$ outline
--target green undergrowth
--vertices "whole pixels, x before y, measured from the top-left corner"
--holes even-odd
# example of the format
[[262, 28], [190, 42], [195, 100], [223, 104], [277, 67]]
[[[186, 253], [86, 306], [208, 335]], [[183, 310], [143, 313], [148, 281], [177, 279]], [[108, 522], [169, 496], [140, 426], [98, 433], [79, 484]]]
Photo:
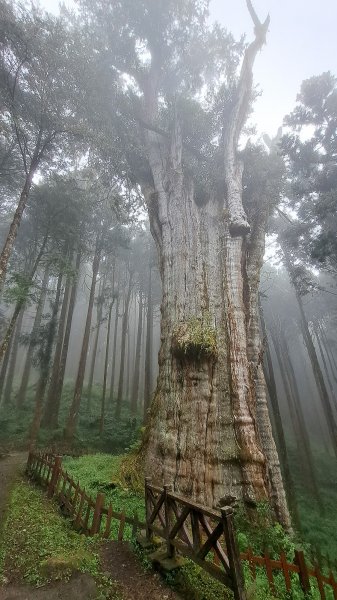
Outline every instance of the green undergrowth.
[[99, 538], [95, 537], [86, 537], [75, 532], [70, 521], [64, 518], [53, 503], [46, 499], [45, 492], [24, 481], [19, 481], [13, 488], [8, 506], [4, 528], [2, 533], [0, 561], [0, 580], [7, 582], [23, 583], [38, 587], [51, 582], [61, 580], [67, 580], [75, 572], [81, 572], [92, 576], [96, 582], [98, 593], [97, 600], [121, 600], [114, 583], [102, 573], [99, 556]]
[[[131, 516], [136, 512], [143, 521], [144, 515], [144, 499], [142, 494], [122, 485], [121, 470], [124, 456], [113, 456], [105, 454], [97, 454], [74, 458], [68, 457], [64, 459], [64, 467], [93, 497], [99, 492], [104, 492], [106, 504], [111, 502], [116, 511], [124, 511]], [[262, 504], [257, 507], [254, 522], [249, 521], [246, 514], [242, 508], [238, 507], [236, 511], [235, 523], [240, 550], [244, 552], [249, 546], [257, 556], [267, 550], [271, 558], [278, 558], [282, 549], [286, 554], [289, 562], [293, 562], [295, 548], [303, 549], [309, 561], [309, 547], [298, 536], [293, 538], [286, 534], [280, 525], [272, 523], [267, 505]], [[192, 600], [215, 600], [221, 597], [231, 599], [232, 595], [230, 591], [192, 562], [187, 560], [184, 566], [178, 571], [166, 576], [167, 582], [185, 598]], [[257, 576], [255, 581], [251, 576], [248, 566], [244, 562], [245, 579], [248, 592], [248, 599], [263, 600], [271, 600], [278, 598], [289, 600], [303, 600], [304, 596], [299, 584], [298, 576], [292, 574], [293, 582], [291, 594], [286, 592], [284, 578], [281, 573], [274, 571], [275, 590], [276, 596], [270, 591], [265, 570], [257, 567]], [[136, 551], [145, 568], [150, 568], [150, 562], [145, 552], [135, 545]], [[312, 594], [308, 599], [316, 600], [320, 598], [319, 591], [313, 586]], [[326, 587], [327, 600], [334, 598]], [[131, 539], [131, 532], [129, 528], [126, 532], [126, 539]], [[117, 535], [118, 522], [112, 533], [113, 537]]]
[[[92, 497], [96, 497], [98, 492], [105, 494], [105, 505], [108, 506], [110, 502], [114, 510], [118, 512], [124, 512], [129, 516], [133, 516], [137, 513], [139, 520], [143, 522], [145, 518], [144, 500], [142, 495], [122, 485], [120, 474], [121, 465], [124, 458], [124, 455], [117, 456], [106, 454], [96, 454], [92, 455], [87, 455], [76, 458], [64, 457], [63, 461], [63, 465], [65, 469], [73, 478], [76, 482], [79, 481], [81, 487], [85, 489]], [[112, 537], [116, 538], [119, 525], [117, 520], [112, 523]], [[126, 524], [124, 539], [131, 539], [131, 527]]]
[[317, 502], [311, 495], [309, 490], [305, 488], [301, 466], [298, 462], [295, 448], [290, 448], [290, 456], [293, 475], [301, 529], [301, 535], [306, 542], [312, 545], [314, 554], [317, 553], [317, 549], [324, 555], [329, 555], [336, 563], [337, 559], [337, 477], [336, 458], [328, 455], [322, 452], [316, 451], [315, 456], [315, 473], [321, 501], [320, 506]]
[[[87, 389], [83, 391], [77, 430], [71, 449], [72, 453], [93, 452], [98, 451], [103, 452], [118, 453], [125, 452], [139, 438], [139, 430], [142, 420], [142, 415], [131, 415], [129, 408], [129, 402], [124, 401], [122, 405], [121, 419], [117, 421], [114, 417], [115, 399], [111, 404], [107, 403], [104, 434], [101, 436], [99, 432], [102, 390], [101, 386], [97, 385], [92, 388], [90, 409], [88, 408]], [[28, 389], [25, 402], [21, 409], [17, 410], [15, 405], [17, 386], [12, 393], [12, 404], [0, 407], [0, 446], [12, 449], [26, 449], [29, 429], [33, 417], [35, 398], [35, 385]], [[68, 383], [63, 387], [59, 419], [59, 427], [51, 430], [43, 426], [43, 421], [38, 438], [38, 446], [43, 448], [50, 447], [63, 451], [64, 447], [63, 435], [70, 404], [73, 396], [73, 384]]]

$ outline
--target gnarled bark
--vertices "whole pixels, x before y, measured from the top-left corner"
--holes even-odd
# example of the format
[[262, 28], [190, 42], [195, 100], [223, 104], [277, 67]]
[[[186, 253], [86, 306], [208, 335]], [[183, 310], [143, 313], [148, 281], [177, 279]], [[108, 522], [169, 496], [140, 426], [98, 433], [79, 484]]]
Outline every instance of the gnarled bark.
[[[146, 472], [158, 482], [172, 482], [177, 491], [207, 505], [244, 500], [250, 507], [259, 501], [270, 499], [281, 522], [289, 528], [289, 519], [276, 449], [272, 436], [259, 353], [256, 282], [252, 281], [247, 265], [250, 251], [244, 237], [250, 229], [242, 205], [242, 169], [236, 147], [249, 106], [254, 57], [263, 42], [269, 19], [262, 25], [258, 23], [255, 40], [246, 50], [240, 78], [224, 133], [225, 192], [220, 198], [210, 193], [196, 203], [192, 178], [184, 169], [182, 158], [182, 139], [178, 119], [175, 118], [170, 142], [151, 129], [146, 130], [147, 152], [154, 185], [143, 186], [150, 218], [151, 230], [158, 249], [163, 297], [161, 307], [161, 341], [157, 387], [151, 408], [146, 441]], [[144, 87], [145, 119], [150, 124], [156, 114], [156, 84], [160, 76], [153, 62], [148, 77], [148, 85]], [[252, 267], [259, 269], [260, 256]]]

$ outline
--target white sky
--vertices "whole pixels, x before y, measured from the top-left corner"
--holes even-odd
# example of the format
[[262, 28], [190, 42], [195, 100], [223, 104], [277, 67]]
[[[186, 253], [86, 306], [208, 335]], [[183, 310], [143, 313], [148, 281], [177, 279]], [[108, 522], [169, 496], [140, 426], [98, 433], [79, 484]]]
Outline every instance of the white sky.
[[[252, 0], [257, 13], [262, 21], [269, 12], [271, 17], [270, 30], [268, 35], [267, 44], [257, 58], [254, 71], [254, 78], [262, 92], [262, 96], [256, 100], [254, 118], [259, 133], [266, 132], [273, 136], [282, 123], [283, 117], [293, 109], [302, 80], [329, 70], [337, 76], [337, 0]], [[246, 6], [245, 0], [211, 0], [211, 17], [217, 20], [238, 38], [245, 32], [249, 41], [253, 36], [253, 27]], [[40, 0], [41, 5], [47, 10], [57, 13], [59, 0]], [[72, 4], [71, 0], [66, 0], [65, 5]]]

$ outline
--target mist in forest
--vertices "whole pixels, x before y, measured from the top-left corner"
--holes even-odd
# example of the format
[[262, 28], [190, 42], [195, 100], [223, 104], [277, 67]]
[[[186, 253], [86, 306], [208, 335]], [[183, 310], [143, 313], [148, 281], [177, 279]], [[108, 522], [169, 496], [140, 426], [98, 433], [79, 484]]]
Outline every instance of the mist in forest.
[[270, 35], [272, 52], [280, 52], [278, 23], [268, 2], [241, 2], [245, 29], [238, 31], [241, 13], [236, 5], [227, 24], [223, 8], [200, 0], [93, 2], [84, 0], [58, 8], [52, 2], [38, 6], [0, 0], [0, 417], [0, 448], [3, 452], [41, 448], [65, 454], [105, 452], [112, 454], [139, 453], [142, 471], [162, 484], [169, 478], [178, 492], [210, 507], [241, 503], [249, 509], [267, 501], [276, 520], [325, 553], [337, 558], [337, 301], [337, 80], [325, 52], [314, 63], [294, 55], [289, 87], [278, 72], [278, 84], [287, 91], [275, 101], [267, 92], [261, 101], [257, 83], [271, 88], [267, 63], [258, 62], [267, 54]]

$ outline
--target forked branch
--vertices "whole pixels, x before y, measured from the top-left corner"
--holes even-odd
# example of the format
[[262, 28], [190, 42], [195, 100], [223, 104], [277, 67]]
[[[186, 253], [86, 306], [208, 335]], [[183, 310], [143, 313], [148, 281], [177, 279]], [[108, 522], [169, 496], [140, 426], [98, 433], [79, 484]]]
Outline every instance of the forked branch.
[[237, 154], [237, 148], [240, 135], [248, 114], [251, 96], [253, 81], [253, 67], [256, 55], [266, 40], [266, 35], [270, 21], [269, 14], [262, 24], [257, 16], [253, 6], [251, 0], [246, 0], [247, 7], [254, 24], [255, 38], [249, 45], [245, 52], [238, 83], [228, 123], [224, 124], [225, 133], [224, 138], [225, 175], [227, 191], [227, 205], [230, 220], [229, 227], [232, 236], [239, 236], [246, 235], [251, 230], [242, 204], [242, 174], [243, 166]]

